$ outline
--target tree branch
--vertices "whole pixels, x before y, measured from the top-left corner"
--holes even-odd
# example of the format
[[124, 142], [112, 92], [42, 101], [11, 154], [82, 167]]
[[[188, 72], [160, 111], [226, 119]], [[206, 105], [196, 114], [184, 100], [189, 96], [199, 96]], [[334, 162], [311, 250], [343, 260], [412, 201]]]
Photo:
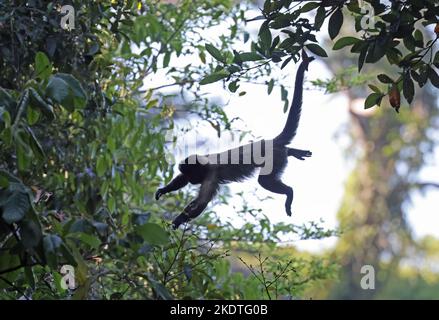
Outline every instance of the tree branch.
[[411, 183], [411, 187], [413, 187], [421, 189], [428, 188], [428, 187], [437, 188], [439, 189], [439, 183], [433, 182], [417, 182], [412, 184]]

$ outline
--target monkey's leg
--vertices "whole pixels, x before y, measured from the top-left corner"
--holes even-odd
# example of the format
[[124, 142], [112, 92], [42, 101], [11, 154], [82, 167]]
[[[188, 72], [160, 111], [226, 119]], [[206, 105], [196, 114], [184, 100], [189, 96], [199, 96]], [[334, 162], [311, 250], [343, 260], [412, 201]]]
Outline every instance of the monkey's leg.
[[207, 207], [208, 203], [196, 201], [198, 200], [196, 199], [192, 201], [191, 201], [188, 206], [184, 209], [184, 211], [175, 218], [172, 223], [172, 226], [174, 230], [178, 228], [180, 225], [193, 219], [200, 215], [204, 210]]
[[162, 188], [160, 188], [156, 191], [155, 195], [155, 199], [157, 200], [163, 195], [172, 191], [175, 191], [187, 185], [189, 181], [187, 179], [183, 174], [179, 174], [177, 177], [172, 180], [169, 184]]
[[290, 217], [292, 213], [291, 210], [291, 206], [293, 199], [293, 189], [285, 184], [275, 175], [260, 175], [258, 179], [259, 184], [264, 188], [269, 191], [279, 194], [285, 194], [287, 197], [285, 204], [286, 213]]
[[184, 211], [178, 216], [174, 219], [172, 224], [174, 229], [176, 229], [183, 223], [195, 218], [201, 214], [214, 196], [219, 186], [215, 173], [216, 172], [211, 172], [205, 179], [202, 183], [200, 188], [199, 195], [185, 207]]
[[292, 148], [287, 148], [287, 152], [288, 156], [293, 156], [298, 159], [301, 160], [305, 160], [304, 157], [310, 157], [312, 156], [312, 152], [308, 150], [304, 150]]

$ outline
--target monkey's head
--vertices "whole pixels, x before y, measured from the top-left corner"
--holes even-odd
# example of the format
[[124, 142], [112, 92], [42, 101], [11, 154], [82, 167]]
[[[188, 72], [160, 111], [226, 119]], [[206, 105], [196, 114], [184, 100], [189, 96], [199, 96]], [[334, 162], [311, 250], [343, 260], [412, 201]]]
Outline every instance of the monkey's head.
[[196, 155], [191, 155], [179, 163], [179, 168], [180, 172], [185, 175], [188, 179], [190, 183], [194, 184], [201, 183], [206, 175], [208, 170], [208, 159], [206, 156]]

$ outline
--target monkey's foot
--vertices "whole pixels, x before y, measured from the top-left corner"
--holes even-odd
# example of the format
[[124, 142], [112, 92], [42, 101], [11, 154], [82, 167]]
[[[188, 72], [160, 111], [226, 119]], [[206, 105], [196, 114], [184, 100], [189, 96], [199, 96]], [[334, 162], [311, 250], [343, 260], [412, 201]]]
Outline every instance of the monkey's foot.
[[173, 230], [175, 230], [182, 224], [189, 221], [190, 219], [191, 218], [184, 213], [182, 213], [179, 215], [173, 220], [172, 225]]
[[286, 213], [289, 217], [290, 216], [292, 215], [291, 206], [292, 201], [287, 200], [285, 204], [285, 207]]

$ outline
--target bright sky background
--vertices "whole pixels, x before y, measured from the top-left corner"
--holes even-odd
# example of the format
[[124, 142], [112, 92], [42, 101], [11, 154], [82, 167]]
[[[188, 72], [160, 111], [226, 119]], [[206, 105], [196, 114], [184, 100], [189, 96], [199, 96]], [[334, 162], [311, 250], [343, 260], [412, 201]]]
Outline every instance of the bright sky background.
[[[301, 120], [297, 135], [290, 146], [311, 150], [314, 156], [303, 161], [291, 157], [283, 176], [283, 181], [294, 188], [293, 217], [287, 217], [284, 207], [285, 196], [273, 194], [259, 186], [256, 176], [244, 183], [234, 183], [229, 186], [233, 193], [244, 191], [246, 201], [261, 209], [274, 222], [301, 224], [305, 222], [324, 220], [323, 227], [332, 228], [337, 226], [336, 215], [345, 189], [343, 184], [354, 165], [353, 161], [345, 158], [344, 151], [348, 141], [346, 135], [342, 134], [336, 139], [336, 135], [349, 120], [347, 105], [347, 100], [342, 93], [338, 94], [326, 95], [321, 91], [307, 90], [304, 94], [304, 101]], [[275, 88], [269, 97], [266, 86], [242, 83], [238, 91], [247, 91], [246, 95], [240, 97], [225, 90], [219, 82], [201, 87], [203, 91], [210, 94], [225, 105], [225, 111], [230, 118], [237, 117], [243, 120], [234, 124], [235, 128], [251, 131], [255, 137], [272, 138], [278, 134], [285, 124], [287, 114], [283, 113], [283, 103], [280, 96], [280, 88]], [[432, 235], [439, 237], [438, 190], [428, 190], [425, 197], [415, 193], [413, 204], [407, 207], [408, 219], [417, 237]], [[338, 239], [329, 239], [301, 241], [293, 243], [300, 248], [315, 251], [332, 246]], [[439, 149], [436, 148], [434, 163], [421, 171], [420, 179], [439, 182]], [[307, 79], [324, 79], [332, 76], [323, 64], [317, 60], [310, 65]], [[153, 87], [171, 82], [162, 71], [145, 80], [145, 87]], [[211, 30], [205, 31], [206, 42], [217, 43], [217, 36], [228, 32], [224, 25]], [[240, 198], [236, 195], [227, 206], [215, 207], [216, 212], [225, 216], [233, 216], [233, 203], [240, 203]], [[198, 132], [216, 144], [216, 131], [207, 125]], [[188, 63], [199, 64], [201, 60], [197, 56], [171, 60], [175, 64], [184, 65]], [[291, 83], [283, 83], [293, 86], [296, 67], [290, 64], [280, 73], [291, 77]], [[254, 36], [257, 32], [259, 26], [255, 23], [249, 31]], [[248, 51], [249, 41], [244, 47], [235, 49]], [[261, 201], [257, 198], [264, 198], [268, 196], [274, 198]], [[249, 136], [243, 143], [253, 139]], [[292, 98], [292, 91], [288, 97]], [[172, 92], [171, 89], [164, 92]]]

